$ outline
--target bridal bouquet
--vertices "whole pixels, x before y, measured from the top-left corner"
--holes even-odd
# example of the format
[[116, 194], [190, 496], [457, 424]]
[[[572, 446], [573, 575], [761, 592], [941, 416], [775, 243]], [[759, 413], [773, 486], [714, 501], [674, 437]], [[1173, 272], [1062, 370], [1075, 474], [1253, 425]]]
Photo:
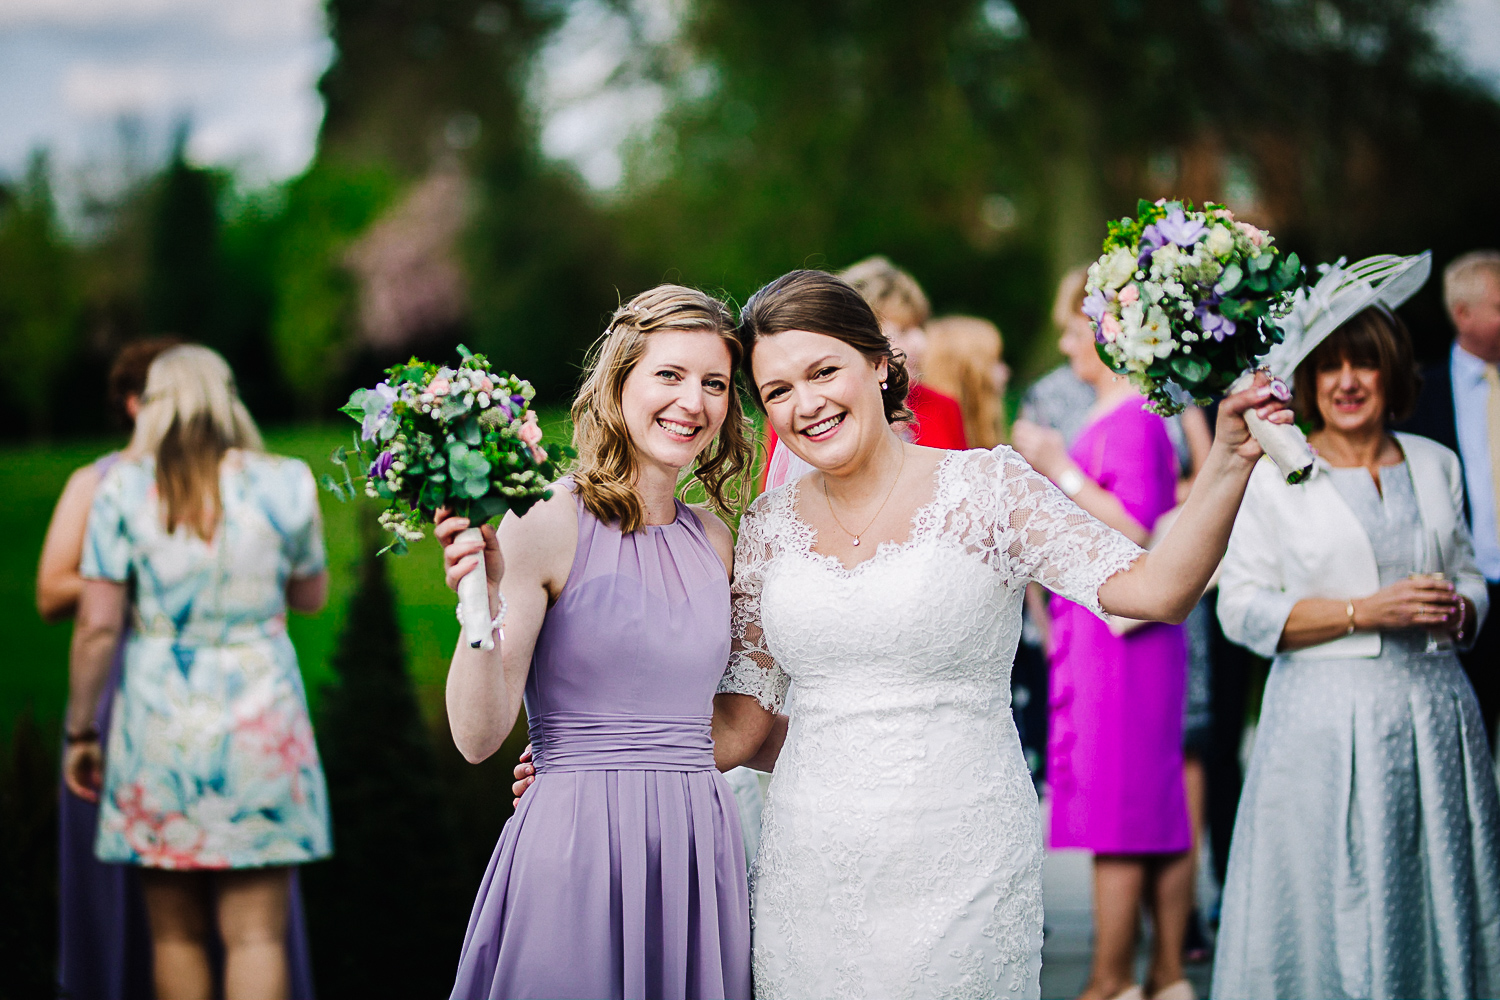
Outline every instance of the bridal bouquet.
[[[1164, 416], [1179, 413], [1190, 400], [1206, 404], [1212, 395], [1248, 386], [1258, 360], [1284, 339], [1281, 323], [1292, 310], [1303, 269], [1295, 253], [1283, 258], [1270, 233], [1235, 219], [1230, 209], [1212, 203], [1197, 211], [1190, 203], [1140, 200], [1136, 217], [1109, 222], [1103, 255], [1089, 269], [1083, 310], [1093, 323], [1100, 356], [1111, 369], [1127, 376], [1148, 399], [1148, 408]], [[1312, 456], [1300, 431], [1286, 425], [1270, 425], [1252, 416], [1251, 429], [1291, 482], [1298, 482], [1310, 472]], [[1277, 381], [1280, 398], [1287, 398], [1285, 386]]]
[[[461, 363], [455, 368], [412, 359], [387, 370], [385, 379], [372, 388], [357, 388], [340, 410], [362, 425], [352, 451], [341, 446], [330, 456], [343, 477], [322, 476], [322, 485], [344, 501], [359, 494], [354, 480], [362, 477], [364, 495], [388, 503], [379, 523], [395, 537], [382, 552], [406, 553], [408, 542], [425, 537], [420, 525], [444, 507], [472, 521], [468, 531], [478, 535], [479, 525], [514, 509], [519, 515], [550, 494], [548, 487], [560, 470], [541, 444], [542, 432], [531, 403], [535, 392], [527, 381], [491, 369], [487, 359], [460, 346]], [[484, 570], [482, 564], [460, 581], [458, 615], [472, 647], [493, 648]], [[361, 474], [350, 471], [352, 460]]]

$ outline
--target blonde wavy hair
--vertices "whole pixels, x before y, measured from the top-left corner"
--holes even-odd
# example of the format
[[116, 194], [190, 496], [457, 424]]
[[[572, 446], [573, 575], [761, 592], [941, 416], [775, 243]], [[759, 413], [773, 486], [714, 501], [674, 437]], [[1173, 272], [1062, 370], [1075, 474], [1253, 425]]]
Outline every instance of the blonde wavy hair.
[[219, 467], [224, 454], [232, 448], [262, 451], [262, 438], [250, 414], [238, 396], [231, 368], [219, 354], [202, 345], [188, 344], [166, 350], [151, 362], [129, 451], [137, 455], [154, 455], [156, 482], [165, 530], [172, 533], [183, 524], [206, 541], [213, 537], [221, 514]]
[[666, 283], [639, 294], [615, 311], [607, 328], [590, 350], [582, 384], [572, 407], [573, 441], [578, 453], [572, 472], [579, 500], [602, 523], [618, 522], [622, 532], [636, 532], [644, 526], [644, 507], [634, 485], [638, 470], [638, 461], [621, 406], [623, 384], [644, 355], [650, 335], [663, 331], [716, 333], [730, 354], [727, 418], [715, 439], [699, 454], [692, 475], [716, 510], [732, 519], [753, 459], [752, 433], [732, 377], [741, 360], [742, 350], [731, 315], [723, 303], [702, 291]]
[[1002, 360], [1003, 342], [999, 329], [988, 320], [970, 316], [947, 316], [930, 321], [926, 327], [929, 340], [923, 375], [924, 383], [959, 400], [967, 437], [970, 447], [990, 449], [1001, 443], [1006, 433], [1000, 396], [994, 390], [992, 373]]

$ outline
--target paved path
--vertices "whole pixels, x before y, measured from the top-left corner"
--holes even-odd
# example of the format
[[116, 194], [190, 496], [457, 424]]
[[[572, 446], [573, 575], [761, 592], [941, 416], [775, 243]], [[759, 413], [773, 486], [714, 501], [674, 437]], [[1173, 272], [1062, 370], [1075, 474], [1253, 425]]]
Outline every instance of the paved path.
[[[1073, 850], [1048, 850], [1043, 877], [1045, 916], [1041, 992], [1042, 998], [1074, 998], [1081, 991], [1088, 978], [1092, 947], [1091, 856], [1088, 852]], [[1201, 997], [1207, 997], [1211, 971], [1211, 963], [1188, 966], [1188, 976]], [[1138, 976], [1144, 973], [1145, 956], [1143, 951], [1138, 960]]]

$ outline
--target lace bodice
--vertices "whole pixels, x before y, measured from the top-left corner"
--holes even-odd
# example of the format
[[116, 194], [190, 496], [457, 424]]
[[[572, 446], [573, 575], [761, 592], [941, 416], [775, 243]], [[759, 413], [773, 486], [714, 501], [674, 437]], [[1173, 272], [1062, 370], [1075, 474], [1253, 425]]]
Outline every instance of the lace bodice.
[[1010, 714], [1009, 674], [1020, 629], [1022, 592], [1030, 579], [1098, 612], [1099, 585], [1140, 556], [1139, 548], [1080, 509], [1007, 447], [992, 451], [952, 452], [938, 466], [932, 499], [916, 513], [908, 540], [882, 544], [872, 558], [851, 568], [815, 551], [815, 531], [797, 515], [797, 484], [761, 496], [745, 515], [737, 548], [732, 617], [733, 653], [719, 691], [748, 694], [778, 712], [792, 699], [791, 725], [769, 792], [759, 856], [754, 871], [757, 994], [768, 996], [1017, 996], [1036, 993], [1041, 929], [1041, 844], [1037, 804]]

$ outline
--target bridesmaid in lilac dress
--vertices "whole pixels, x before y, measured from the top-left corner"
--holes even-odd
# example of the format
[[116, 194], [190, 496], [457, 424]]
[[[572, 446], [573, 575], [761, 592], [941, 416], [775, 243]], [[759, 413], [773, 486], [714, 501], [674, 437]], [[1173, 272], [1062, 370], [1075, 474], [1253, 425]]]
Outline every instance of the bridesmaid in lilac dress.
[[[1183, 939], [1192, 905], [1192, 838], [1183, 773], [1182, 734], [1187, 675], [1187, 647], [1183, 627], [1169, 624], [1105, 623], [1084, 608], [1054, 595], [1051, 616], [1047, 775], [1050, 794], [1050, 847], [1093, 851], [1096, 934], [1092, 973], [1083, 1000], [1140, 995], [1142, 987], [1133, 984], [1139, 909], [1144, 904], [1151, 908], [1154, 942], [1143, 995], [1162, 1000], [1185, 1000], [1193, 993], [1182, 966]], [[1018, 421], [1014, 437], [1018, 451], [1085, 509], [1140, 544], [1147, 545], [1160, 517], [1176, 506], [1177, 458], [1163, 419], [1143, 409], [1143, 399], [1099, 360], [1088, 321], [1075, 306], [1076, 322], [1069, 322], [1059, 343], [1077, 376], [1095, 389], [1097, 400], [1084, 431], [1067, 451], [1058, 432]]]
[[[478, 892], [459, 962], [453, 998], [747, 998], [751, 995], [749, 901], [736, 799], [715, 766], [711, 721], [714, 694], [728, 658], [730, 532], [710, 511], [691, 508], [674, 496], [681, 471], [693, 466], [713, 505], [724, 510], [751, 457], [746, 426], [731, 380], [739, 352], [729, 315], [717, 299], [670, 284], [641, 294], [618, 311], [600, 343], [573, 411], [579, 461], [548, 500], [484, 533], [483, 556], [502, 629], [491, 652], [458, 645], [448, 679], [448, 712], [456, 744], [471, 762], [489, 757], [512, 729], [523, 692], [538, 777], [506, 826]], [[439, 512], [449, 585], [476, 565], [481, 543], [454, 541], [468, 521]]]

